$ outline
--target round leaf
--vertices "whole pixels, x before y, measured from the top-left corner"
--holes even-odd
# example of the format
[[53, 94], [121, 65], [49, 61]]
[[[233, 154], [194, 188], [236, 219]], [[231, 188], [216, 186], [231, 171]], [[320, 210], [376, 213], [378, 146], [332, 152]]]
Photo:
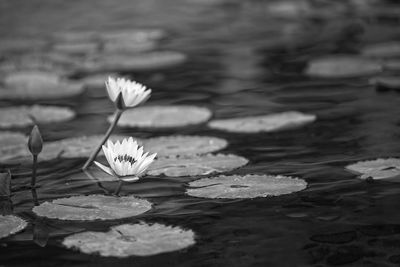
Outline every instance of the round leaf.
[[162, 157], [190, 155], [203, 154], [216, 151], [225, 148], [228, 144], [226, 140], [220, 138], [204, 136], [165, 136], [163, 137], [159, 137], [148, 139], [143, 141], [144, 150], [153, 153], [157, 153], [157, 157]]
[[310, 62], [309, 63], [305, 71], [306, 75], [324, 78], [347, 78], [354, 77], [371, 75], [376, 74], [382, 71], [382, 66], [377, 62], [359, 57], [351, 56], [333, 56], [315, 59]]
[[[180, 127], [189, 125], [202, 123], [208, 120], [212, 115], [211, 111], [203, 107], [191, 106], [180, 106], [148, 106], [140, 107], [128, 110], [123, 113], [118, 123], [118, 126], [127, 127], [138, 127], [159, 128]], [[114, 119], [111, 115], [108, 119], [109, 123]]]
[[39, 216], [55, 219], [64, 220], [83, 220], [87, 221], [96, 220], [110, 220], [131, 217], [139, 215], [151, 209], [152, 204], [148, 200], [139, 199], [133, 196], [128, 196], [120, 197], [100, 195], [90, 195], [86, 196], [75, 196], [73, 197], [56, 199], [51, 202], [45, 202], [40, 205], [33, 208], [33, 212]]
[[362, 161], [346, 166], [346, 169], [357, 174], [361, 174], [360, 178], [363, 179], [371, 178], [376, 179], [392, 179], [393, 181], [397, 180], [400, 176], [400, 159], [394, 158], [389, 158], [385, 159], [379, 159], [367, 161]]
[[305, 189], [307, 185], [305, 181], [301, 179], [278, 175], [279, 176], [265, 175], [251, 175], [239, 176], [235, 175], [231, 176], [226, 176], [222, 175], [217, 177], [200, 179], [189, 183], [190, 188], [185, 192], [189, 195], [197, 197], [210, 198], [225, 198], [232, 199], [251, 198], [272, 196], [276, 196], [293, 193]]
[[86, 254], [98, 254], [104, 257], [114, 257], [147, 256], [180, 250], [195, 244], [194, 235], [193, 231], [189, 230], [184, 230], [178, 227], [168, 226], [156, 223], [151, 225], [144, 223], [136, 224], [125, 224], [113, 227], [109, 232], [85, 232], [72, 235], [64, 239], [63, 244], [68, 248], [72, 248], [77, 249]]
[[165, 158], [159, 158], [152, 163], [148, 169], [147, 174], [152, 175], [159, 175], [163, 174], [170, 177], [194, 176], [201, 175], [207, 175], [213, 173], [217, 173], [226, 172], [238, 168], [247, 164], [248, 160], [242, 157], [234, 155], [227, 155], [219, 154], [215, 155], [209, 154], [204, 154], [206, 155]]
[[8, 215], [4, 216], [0, 215], [0, 238], [3, 238], [16, 233], [25, 229], [28, 225], [26, 221], [16, 216], [12, 215]]
[[249, 117], [215, 120], [209, 122], [208, 126], [211, 128], [228, 131], [228, 132], [243, 133], [271, 132], [295, 128], [314, 122], [316, 119], [316, 115], [306, 114], [294, 111], [265, 115]]
[[35, 105], [33, 106], [22, 106], [12, 107], [0, 108], [0, 128], [23, 127], [29, 126], [34, 124], [30, 117], [31, 116], [35, 118], [39, 123], [46, 123], [61, 122], [70, 120], [75, 117], [75, 113], [71, 109], [64, 107], [43, 106], [39, 105]]

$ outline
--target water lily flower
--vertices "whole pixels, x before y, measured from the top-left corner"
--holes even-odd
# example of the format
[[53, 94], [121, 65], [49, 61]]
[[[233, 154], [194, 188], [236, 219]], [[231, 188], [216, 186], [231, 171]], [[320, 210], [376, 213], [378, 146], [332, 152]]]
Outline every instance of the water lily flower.
[[107, 145], [103, 145], [102, 148], [107, 160], [110, 167], [108, 167], [98, 162], [94, 161], [97, 166], [105, 172], [111, 175], [115, 176], [124, 181], [128, 181], [130, 182], [137, 181], [141, 175], [145, 174], [144, 173], [153, 161], [157, 154], [155, 153], [151, 155], [147, 152], [143, 154], [143, 147], [139, 147], [136, 141], [135, 142], [131, 136], [128, 140], [125, 138], [122, 142], [116, 141], [115, 144], [108, 140]]
[[122, 78], [115, 79], [109, 76], [108, 81], [105, 82], [107, 90], [109, 97], [116, 105], [118, 109], [122, 109], [134, 107], [146, 101], [150, 97], [151, 89], [147, 89], [147, 87], [139, 83]]

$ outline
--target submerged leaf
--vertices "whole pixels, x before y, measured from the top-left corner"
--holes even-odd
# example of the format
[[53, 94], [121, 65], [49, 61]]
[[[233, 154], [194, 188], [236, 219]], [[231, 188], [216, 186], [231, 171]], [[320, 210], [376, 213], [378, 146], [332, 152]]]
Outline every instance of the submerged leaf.
[[307, 184], [304, 180], [280, 175], [276, 176], [268, 175], [252, 175], [238, 176], [239, 175], [226, 176], [222, 175], [217, 177], [207, 178], [200, 179], [189, 183], [190, 188], [187, 189], [186, 193], [191, 196], [207, 198], [227, 198], [231, 199], [250, 198], [273, 196], [288, 194], [306, 189]]
[[19, 71], [8, 74], [4, 79], [4, 88], [0, 90], [0, 99], [55, 99], [75, 96], [83, 93], [84, 89], [82, 84], [63, 79], [57, 74], [53, 72], [35, 71]]
[[380, 179], [391, 179], [394, 181], [400, 178], [400, 159], [394, 158], [389, 158], [385, 159], [379, 159], [367, 161], [362, 161], [346, 166], [346, 169], [357, 174], [361, 174], [360, 178], [363, 179], [371, 178], [379, 180]]
[[209, 154], [197, 156], [174, 157], [168, 158], [160, 158], [154, 161], [150, 166], [147, 172], [150, 175], [159, 175], [163, 174], [172, 177], [207, 175], [213, 173], [217, 173], [226, 172], [238, 168], [247, 164], [248, 160], [242, 157], [234, 155], [227, 155], [219, 154], [215, 155]]
[[12, 215], [8, 215], [4, 216], [0, 215], [0, 238], [3, 238], [16, 233], [25, 229], [28, 225], [26, 221], [16, 216]]
[[349, 56], [339, 55], [333, 56], [320, 58], [310, 61], [305, 71], [306, 75], [324, 78], [346, 78], [362, 76], [366, 76], [376, 74], [382, 71], [382, 67], [381, 64], [371, 60], [349, 55]]
[[0, 128], [24, 127], [29, 126], [34, 124], [31, 118], [33, 116], [38, 123], [44, 123], [61, 122], [70, 120], [75, 117], [75, 112], [68, 108], [64, 107], [43, 106], [39, 105], [32, 106], [24, 106], [10, 107], [0, 108]]
[[229, 132], [244, 133], [270, 132], [289, 129], [295, 128], [311, 123], [316, 120], [316, 116], [311, 114], [306, 114], [294, 111], [265, 115], [249, 117], [215, 120], [209, 122], [208, 127], [216, 129], [225, 130]]
[[51, 202], [45, 202], [40, 205], [33, 208], [33, 212], [39, 216], [53, 219], [66, 220], [110, 220], [131, 217], [139, 215], [151, 209], [152, 205], [149, 201], [131, 196], [118, 197], [101, 195], [89, 195], [87, 196], [72, 196], [74, 197], [56, 199]]
[[159, 137], [143, 140], [143, 145], [146, 151], [155, 152], [158, 157], [164, 157], [177, 156], [190, 155], [203, 154], [216, 151], [225, 148], [228, 144], [226, 140], [220, 138], [204, 136], [162, 136], [164, 137]]
[[[158, 128], [180, 127], [189, 125], [202, 123], [208, 120], [212, 115], [211, 111], [203, 107], [179, 105], [174, 106], [145, 106], [125, 111], [122, 115], [118, 123], [118, 126], [125, 127], [135, 127]], [[111, 115], [108, 119], [109, 122], [113, 121], [113, 117]]]
[[362, 50], [362, 54], [369, 57], [384, 58], [389, 58], [400, 57], [400, 42], [390, 42], [386, 43], [378, 43], [367, 46]]
[[144, 223], [126, 224], [112, 227], [109, 232], [85, 232], [72, 235], [64, 239], [63, 244], [68, 248], [78, 249], [82, 252], [88, 254], [98, 254], [104, 257], [114, 257], [147, 256], [180, 250], [195, 244], [195, 236], [192, 230], [184, 230], [179, 227], [168, 226], [156, 223], [151, 225]]

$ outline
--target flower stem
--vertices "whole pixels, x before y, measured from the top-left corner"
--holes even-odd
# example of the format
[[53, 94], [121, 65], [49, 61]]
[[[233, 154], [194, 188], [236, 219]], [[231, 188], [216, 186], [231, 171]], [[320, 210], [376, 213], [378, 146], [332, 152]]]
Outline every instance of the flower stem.
[[117, 109], [116, 110], [114, 114], [114, 119], [112, 123], [108, 129], [101, 142], [97, 147], [92, 153], [84, 165], [82, 169], [82, 170], [86, 170], [95, 159], [101, 149], [102, 146], [107, 140], [111, 134], [113, 130], [116, 126], [123, 112], [123, 110]]
[[119, 196], [119, 194], [121, 190], [123, 183], [123, 182], [124, 181], [120, 180], [116, 189], [114, 193], [115, 196]]
[[31, 182], [31, 187], [34, 188], [36, 184], [36, 180], [37, 164], [37, 160], [38, 156], [37, 155], [33, 155], [32, 173]]

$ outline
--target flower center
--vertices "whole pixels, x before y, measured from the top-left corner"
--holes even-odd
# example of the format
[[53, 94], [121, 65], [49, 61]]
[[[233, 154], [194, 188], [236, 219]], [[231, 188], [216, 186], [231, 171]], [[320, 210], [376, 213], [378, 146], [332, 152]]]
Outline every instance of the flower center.
[[113, 161], [117, 161], [117, 160], [121, 162], [128, 162], [132, 164], [134, 164], [137, 160], [131, 156], [126, 154], [124, 155], [119, 155], [113, 159], [115, 160]]

